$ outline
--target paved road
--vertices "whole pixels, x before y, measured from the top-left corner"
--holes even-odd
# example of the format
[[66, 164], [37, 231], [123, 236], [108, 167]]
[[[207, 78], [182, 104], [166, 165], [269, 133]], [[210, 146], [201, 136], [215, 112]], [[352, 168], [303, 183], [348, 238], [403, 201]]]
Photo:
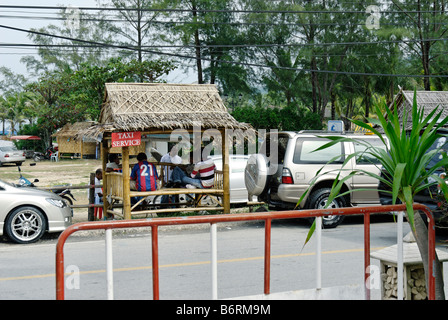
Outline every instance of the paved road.
[[[159, 229], [160, 299], [211, 299], [210, 252], [210, 238], [208, 229], [193, 227], [180, 231]], [[263, 257], [264, 229], [262, 223], [219, 225], [218, 230], [218, 295], [219, 299], [259, 294], [263, 292]], [[0, 299], [55, 299], [55, 239], [48, 239], [32, 245], [16, 245], [4, 242], [0, 244]], [[271, 292], [315, 288], [315, 239], [302, 249], [309, 226], [301, 220], [273, 221], [271, 275]], [[362, 219], [351, 217], [342, 225], [335, 229], [324, 230], [322, 244], [323, 255], [322, 282], [323, 287], [363, 283], [363, 230]], [[149, 229], [142, 232], [125, 235], [114, 235], [113, 241], [114, 273], [114, 299], [152, 299], [151, 248]], [[71, 237], [65, 248], [65, 266], [71, 268], [66, 271], [80, 270], [79, 282], [67, 281], [66, 299], [106, 299], [105, 247], [103, 238], [80, 234]], [[371, 236], [371, 251], [396, 244], [396, 224], [387, 216], [372, 217]]]

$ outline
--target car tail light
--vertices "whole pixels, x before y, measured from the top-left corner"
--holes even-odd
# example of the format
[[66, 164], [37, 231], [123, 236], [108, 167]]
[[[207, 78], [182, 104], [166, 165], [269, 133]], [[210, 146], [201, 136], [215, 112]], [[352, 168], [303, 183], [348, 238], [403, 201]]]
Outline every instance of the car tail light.
[[282, 183], [285, 184], [292, 184], [294, 183], [293, 180], [291, 173], [291, 171], [287, 168], [283, 168], [282, 173]]
[[7, 152], [4, 156], [5, 158], [10, 157], [10, 156]]

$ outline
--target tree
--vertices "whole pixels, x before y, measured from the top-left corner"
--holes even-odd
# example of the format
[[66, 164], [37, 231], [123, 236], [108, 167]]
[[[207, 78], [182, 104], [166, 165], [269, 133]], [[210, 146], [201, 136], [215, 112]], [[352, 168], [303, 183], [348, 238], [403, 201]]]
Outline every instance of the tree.
[[395, 21], [402, 21], [410, 34], [411, 41], [403, 40], [404, 44], [408, 47], [410, 55], [416, 58], [420, 66], [415, 70], [423, 70], [423, 85], [425, 90], [431, 90], [431, 81], [429, 76], [434, 72], [432, 65], [439, 57], [443, 57], [444, 54], [435, 50], [436, 48], [440, 48], [439, 44], [448, 32], [447, 21], [448, 21], [445, 0], [421, 1], [422, 0], [412, 1], [402, 1], [392, 0], [391, 7], [399, 12], [393, 16]]
[[105, 87], [105, 83], [112, 82], [161, 82], [160, 77], [167, 74], [177, 67], [171, 62], [160, 59], [156, 60], [147, 60], [140, 62], [136, 60], [127, 60], [120, 58], [110, 58], [104, 66], [99, 66], [83, 64], [79, 71], [74, 72], [69, 80], [73, 89], [70, 94], [70, 100], [72, 104], [81, 103], [85, 105], [86, 109], [86, 116], [93, 120], [98, 118], [103, 100]]
[[237, 64], [232, 63], [237, 56], [236, 49], [231, 45], [241, 44], [242, 38], [239, 37], [238, 23], [234, 23], [234, 15], [231, 11], [238, 3], [232, 0], [189, 0], [187, 1], [177, 1], [176, 8], [182, 10], [187, 10], [186, 14], [178, 15], [176, 18], [184, 23], [174, 25], [171, 31], [175, 34], [174, 41], [180, 42], [186, 46], [183, 51], [187, 50], [195, 59], [195, 63], [197, 74], [197, 81], [199, 84], [208, 82], [212, 84], [219, 83], [223, 85], [225, 94], [229, 94], [233, 90], [241, 92], [250, 92], [245, 81], [247, 78], [247, 71]]
[[[161, 22], [155, 19], [162, 18], [165, 14], [160, 9], [166, 8], [171, 0], [104, 0], [106, 1], [97, 0], [99, 7], [110, 7], [110, 5], [118, 10], [114, 11], [116, 20], [106, 19], [112, 21], [107, 24], [107, 30], [111, 32], [116, 43], [136, 49], [122, 53], [122, 56], [126, 56], [137, 60], [140, 64], [145, 60], [144, 55], [148, 56], [144, 47], [147, 45], [153, 45], [158, 41], [164, 37], [164, 33], [160, 31]], [[137, 55], [133, 55], [136, 51]]]
[[73, 87], [70, 81], [71, 72], [47, 72], [36, 82], [31, 84], [27, 87], [28, 91], [32, 92], [38, 95], [41, 102], [41, 106], [37, 111], [37, 125], [42, 132], [43, 140], [46, 141], [46, 146], [51, 145], [51, 136], [54, 131], [60, 128], [69, 122], [74, 122], [84, 120], [84, 116], [86, 108], [84, 105], [80, 104], [73, 105], [68, 103], [68, 98]]
[[[79, 12], [76, 17], [71, 17], [72, 12], [69, 7], [68, 9], [61, 9], [60, 14], [61, 20], [70, 21], [75, 18], [76, 25], [66, 24], [59, 26], [51, 24], [45, 28], [35, 29], [31, 29], [36, 33], [30, 33], [29, 37], [38, 47], [38, 57], [30, 56], [23, 57], [21, 61], [25, 63], [28, 70], [32, 76], [38, 77], [45, 72], [69, 70], [78, 70], [84, 62], [94, 65], [100, 65], [105, 60], [111, 56], [110, 50], [107, 50], [107, 44], [113, 43], [110, 32], [108, 32], [108, 19], [97, 12], [94, 16], [84, 12]], [[92, 45], [87, 47], [82, 41], [90, 41], [105, 44], [102, 46]]]
[[263, 129], [276, 128], [279, 130], [288, 131], [309, 130], [313, 129], [318, 130], [322, 128], [322, 124], [318, 115], [313, 113], [306, 108], [299, 105], [292, 104], [282, 107], [267, 107], [260, 105], [253, 106], [249, 105], [237, 107], [232, 113], [232, 115], [237, 121], [249, 123], [256, 129]]

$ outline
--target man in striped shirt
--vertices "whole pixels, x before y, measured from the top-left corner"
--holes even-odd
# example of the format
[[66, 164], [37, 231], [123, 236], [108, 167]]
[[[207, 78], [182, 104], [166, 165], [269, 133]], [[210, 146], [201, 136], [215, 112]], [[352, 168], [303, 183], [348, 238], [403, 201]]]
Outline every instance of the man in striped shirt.
[[175, 183], [182, 183], [186, 185], [191, 185], [197, 188], [212, 188], [214, 185], [214, 179], [215, 165], [212, 159], [209, 159], [196, 163], [191, 173], [190, 177], [181, 169], [177, 167], [172, 171], [171, 180]]
[[151, 163], [148, 163], [146, 153], [139, 153], [137, 156], [138, 163], [134, 165], [133, 170], [132, 168], [130, 179], [131, 177], [131, 190], [144, 191], [153, 191], [157, 189], [157, 182], [158, 176], [155, 165]]

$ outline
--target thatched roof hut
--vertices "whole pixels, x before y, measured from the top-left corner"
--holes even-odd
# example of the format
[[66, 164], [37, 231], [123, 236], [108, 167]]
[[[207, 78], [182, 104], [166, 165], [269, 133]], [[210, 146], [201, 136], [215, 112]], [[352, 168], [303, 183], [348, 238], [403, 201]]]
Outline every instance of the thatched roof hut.
[[[442, 117], [448, 117], [448, 91], [416, 91], [416, 98], [417, 104], [419, 108], [424, 108], [424, 112], [425, 116], [431, 112], [438, 107], [438, 111], [442, 111]], [[392, 110], [396, 104], [400, 119], [402, 119], [406, 111], [408, 117], [407, 121], [408, 125], [408, 130], [412, 129], [412, 118], [411, 120], [412, 112], [412, 108], [414, 96], [414, 91], [407, 91], [400, 89], [400, 91], [395, 97], [392, 103], [389, 108]]]
[[[228, 151], [229, 147], [225, 130], [230, 129], [252, 130], [251, 126], [237, 121], [229, 114], [223, 102], [215, 85], [196, 85], [141, 83], [107, 83], [105, 87], [105, 98], [98, 123], [82, 132], [82, 136], [87, 136], [102, 142], [103, 171], [106, 167], [107, 157], [113, 144], [114, 135], [125, 136], [129, 135], [146, 136], [156, 134], [167, 134], [176, 129], [184, 129], [191, 133], [213, 129], [219, 129], [223, 158], [222, 186], [214, 189], [195, 190], [196, 194], [214, 192], [223, 195], [222, 208], [226, 214], [230, 211], [229, 188], [229, 158]], [[129, 198], [136, 193], [129, 191], [129, 146], [122, 146], [122, 172], [117, 177], [116, 173], [106, 173], [103, 177], [103, 188], [107, 196], [114, 193], [112, 197], [123, 200], [123, 214], [125, 219], [130, 219], [132, 210]], [[108, 201], [104, 200], [104, 212], [108, 212]]]
[[102, 108], [98, 125], [85, 131], [83, 134], [98, 137], [104, 132], [125, 131], [144, 131], [159, 130], [188, 129], [199, 124], [203, 129], [216, 128], [249, 129], [249, 125], [237, 122], [229, 113], [223, 102], [215, 85], [160, 84], [156, 83], [107, 83], [105, 87], [105, 101]]
[[84, 122], [68, 123], [52, 136], [56, 138], [58, 144], [59, 158], [63, 154], [69, 154], [73, 157], [78, 157], [82, 158], [87, 155], [96, 156], [96, 141], [87, 138], [85, 139], [78, 136], [79, 133], [89, 129], [97, 123], [90, 121], [86, 121]]

